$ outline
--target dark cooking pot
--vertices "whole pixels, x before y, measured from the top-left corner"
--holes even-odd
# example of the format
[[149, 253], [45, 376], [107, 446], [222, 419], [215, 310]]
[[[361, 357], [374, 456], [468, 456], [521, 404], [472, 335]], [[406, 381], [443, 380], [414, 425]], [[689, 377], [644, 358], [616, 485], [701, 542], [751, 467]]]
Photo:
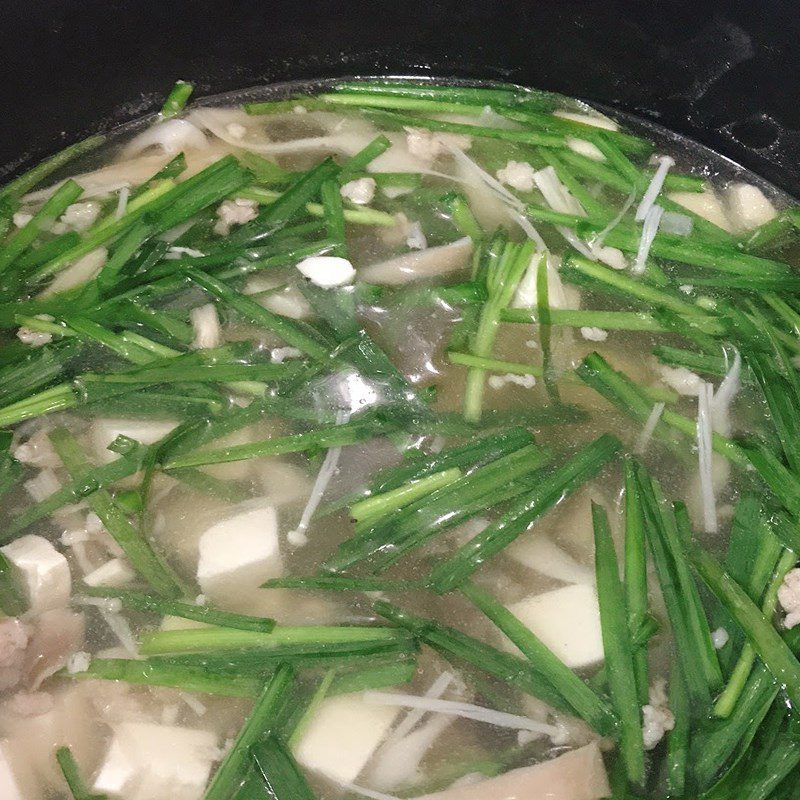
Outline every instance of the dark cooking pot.
[[4, 4], [0, 32], [3, 65], [0, 82], [0, 162], [14, 170], [98, 128], [105, 129], [156, 108], [176, 77], [195, 81], [200, 96], [262, 83], [297, 78], [367, 74], [417, 74], [506, 80], [586, 98], [639, 114], [695, 138], [752, 169], [796, 195], [800, 195], [800, 13], [794, 0], [752, 2], [685, 0], [667, 2], [607, 0], [371, 0], [317, 0], [312, 2], [257, 0], [118, 0], [62, 2], [30, 0]]

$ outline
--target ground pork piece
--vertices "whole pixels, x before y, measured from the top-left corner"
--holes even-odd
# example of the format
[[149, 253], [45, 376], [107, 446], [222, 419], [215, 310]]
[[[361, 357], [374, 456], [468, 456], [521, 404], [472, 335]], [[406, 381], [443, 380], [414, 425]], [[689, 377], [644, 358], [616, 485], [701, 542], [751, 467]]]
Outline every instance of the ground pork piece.
[[230, 231], [231, 226], [236, 225], [242, 225], [255, 219], [258, 213], [258, 204], [254, 201], [243, 198], [233, 198], [235, 199], [223, 201], [217, 209], [218, 222], [214, 225], [214, 231], [222, 236], [227, 235]]
[[791, 570], [786, 574], [778, 591], [778, 598], [782, 608], [787, 612], [784, 621], [784, 625], [788, 630], [800, 624], [800, 568], [796, 568]]
[[18, 684], [23, 675], [26, 656], [26, 649], [30, 640], [31, 628], [17, 618], [9, 617], [0, 621], [0, 690], [9, 689]]
[[374, 197], [376, 189], [376, 181], [370, 177], [363, 177], [345, 183], [340, 189], [341, 196], [346, 199], [357, 205], [365, 205], [371, 202]]
[[409, 153], [425, 162], [430, 163], [447, 151], [449, 147], [455, 147], [465, 151], [471, 147], [471, 138], [465, 135], [431, 131], [417, 128], [407, 128], [407, 146]]
[[510, 160], [505, 167], [497, 171], [496, 176], [499, 181], [519, 191], [528, 192], [532, 191], [534, 187], [534, 169], [529, 163]]

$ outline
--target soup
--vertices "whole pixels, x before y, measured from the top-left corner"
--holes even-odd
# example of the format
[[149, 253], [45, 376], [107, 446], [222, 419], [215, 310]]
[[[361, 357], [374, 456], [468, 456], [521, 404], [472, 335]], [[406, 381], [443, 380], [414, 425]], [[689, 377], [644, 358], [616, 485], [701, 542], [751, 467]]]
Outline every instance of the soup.
[[445, 800], [792, 797], [800, 768], [799, 582], [800, 410], [797, 209], [777, 190], [698, 146], [631, 120], [623, 124], [574, 100], [510, 86], [361, 81], [268, 89], [187, 106], [192, 87], [179, 81], [157, 118], [75, 145], [0, 189], [3, 348], [0, 352], [0, 490], [4, 494], [0, 578], [0, 794], [5, 800], [106, 797], [128, 800], [414, 798]]

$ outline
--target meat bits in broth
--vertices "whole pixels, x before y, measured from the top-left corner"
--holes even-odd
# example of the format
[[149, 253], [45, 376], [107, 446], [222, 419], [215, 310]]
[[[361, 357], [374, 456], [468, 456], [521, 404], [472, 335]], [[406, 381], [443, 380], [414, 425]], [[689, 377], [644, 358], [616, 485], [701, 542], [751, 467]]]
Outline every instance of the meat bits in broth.
[[447, 800], [792, 797], [798, 773], [799, 622], [800, 406], [800, 281], [795, 270], [798, 211], [781, 192], [696, 145], [631, 120], [616, 120], [574, 100], [514, 86], [359, 81], [258, 90], [187, 105], [192, 86], [179, 81], [159, 116], [71, 147], [1, 189], [0, 491], [4, 492], [0, 554], [0, 796], [6, 800], [176, 800], [404, 798]]

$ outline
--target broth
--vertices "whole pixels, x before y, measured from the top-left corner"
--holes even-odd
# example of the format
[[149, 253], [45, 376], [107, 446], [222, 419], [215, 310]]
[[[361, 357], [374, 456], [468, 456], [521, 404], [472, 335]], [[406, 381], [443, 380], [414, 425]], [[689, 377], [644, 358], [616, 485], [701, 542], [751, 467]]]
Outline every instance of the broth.
[[70, 797], [64, 775], [100, 794], [132, 800], [391, 797], [506, 798], [513, 791], [573, 800], [613, 797], [733, 796], [742, 783], [757, 797], [788, 798], [800, 758], [793, 735], [800, 668], [791, 652], [794, 574], [797, 376], [796, 208], [780, 191], [702, 147], [651, 126], [554, 95], [505, 86], [452, 86], [396, 81], [304, 84], [253, 90], [182, 108], [182, 88], [162, 115], [127, 127], [36, 181], [11, 183], [0, 197], [9, 226], [0, 254], [3, 276], [0, 423], [4, 429], [0, 647], [0, 795], [35, 800]]

